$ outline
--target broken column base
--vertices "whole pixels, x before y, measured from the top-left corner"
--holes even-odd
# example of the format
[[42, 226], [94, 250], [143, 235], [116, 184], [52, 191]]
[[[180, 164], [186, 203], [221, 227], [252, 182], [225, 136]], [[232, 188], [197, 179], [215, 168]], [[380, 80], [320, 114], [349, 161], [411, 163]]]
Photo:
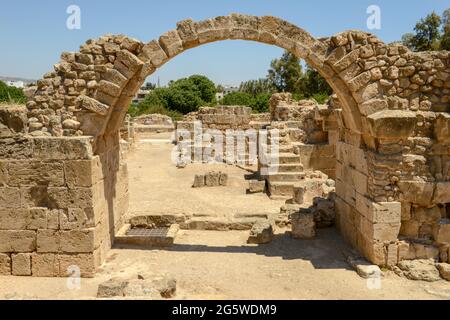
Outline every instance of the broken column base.
[[272, 224], [267, 220], [265, 221], [261, 221], [254, 224], [250, 232], [250, 235], [247, 241], [247, 243], [252, 244], [264, 244], [268, 243], [272, 241], [274, 236]]
[[309, 209], [305, 208], [301, 208], [298, 212], [291, 214], [292, 237], [296, 239], [313, 239], [316, 235], [316, 225], [314, 220], [314, 216], [313, 212]]

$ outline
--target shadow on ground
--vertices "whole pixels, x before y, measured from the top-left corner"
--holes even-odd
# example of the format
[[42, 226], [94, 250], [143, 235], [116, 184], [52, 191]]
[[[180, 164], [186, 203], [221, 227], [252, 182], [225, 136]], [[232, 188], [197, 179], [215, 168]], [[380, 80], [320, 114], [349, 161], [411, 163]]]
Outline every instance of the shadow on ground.
[[244, 253], [260, 255], [268, 257], [279, 257], [284, 260], [292, 260], [299, 259], [310, 262], [316, 269], [341, 269], [352, 270], [346, 261], [346, 255], [352, 250], [344, 241], [336, 229], [330, 228], [319, 230], [316, 238], [311, 240], [303, 240], [293, 239], [289, 232], [275, 235], [273, 241], [267, 244], [253, 245], [244, 244], [242, 245], [218, 246], [213, 246], [206, 244], [198, 244], [176, 243], [170, 247], [146, 247], [130, 245], [119, 245], [113, 247], [116, 249], [153, 250], [166, 250], [172, 252], [195, 252], [218, 253]]

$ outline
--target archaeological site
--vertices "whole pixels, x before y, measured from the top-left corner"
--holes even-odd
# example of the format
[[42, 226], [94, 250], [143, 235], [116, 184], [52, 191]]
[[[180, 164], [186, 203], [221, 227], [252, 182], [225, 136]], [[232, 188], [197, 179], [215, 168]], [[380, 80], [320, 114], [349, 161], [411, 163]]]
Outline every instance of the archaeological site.
[[[342, 266], [365, 279], [391, 273], [407, 281], [422, 280], [447, 286], [450, 279], [450, 51], [413, 52], [401, 43], [386, 44], [371, 33], [360, 31], [347, 31], [318, 39], [299, 27], [277, 17], [231, 14], [201, 21], [184, 20], [154, 41], [144, 42], [122, 35], [108, 35], [86, 41], [77, 52], [62, 52], [60, 61], [32, 87], [25, 88], [26, 105], [0, 105], [0, 279], [24, 277], [66, 278], [76, 274], [84, 279], [102, 278], [97, 297], [137, 295], [147, 275], [126, 282], [102, 277], [109, 268], [125, 268], [115, 257], [131, 249], [137, 257], [142, 252], [158, 250], [166, 262], [180, 265], [189, 264], [179, 256], [208, 248], [196, 243], [178, 244], [191, 232], [200, 232], [215, 243], [228, 233], [239, 231], [252, 254], [261, 255], [265, 247], [274, 245], [273, 257], [284, 246], [296, 246], [313, 253], [300, 256], [314, 264], [315, 240], [333, 252], [335, 237], [346, 247]], [[167, 62], [186, 51], [202, 45], [223, 40], [247, 40], [275, 46], [287, 50], [316, 70], [332, 88], [333, 94], [327, 102], [319, 103], [311, 99], [295, 100], [291, 93], [273, 93], [268, 113], [253, 113], [250, 107], [238, 105], [204, 106], [176, 121], [160, 113], [131, 117], [127, 112], [133, 98], [146, 79]], [[173, 279], [152, 280], [162, 298], [175, 297], [176, 274]], [[230, 244], [221, 261], [229, 255], [242, 252], [238, 244]], [[299, 257], [295, 250], [282, 260], [287, 264]], [[170, 271], [159, 264], [157, 272]], [[301, 269], [289, 275], [294, 280]], [[332, 269], [331, 263], [323, 268]]]

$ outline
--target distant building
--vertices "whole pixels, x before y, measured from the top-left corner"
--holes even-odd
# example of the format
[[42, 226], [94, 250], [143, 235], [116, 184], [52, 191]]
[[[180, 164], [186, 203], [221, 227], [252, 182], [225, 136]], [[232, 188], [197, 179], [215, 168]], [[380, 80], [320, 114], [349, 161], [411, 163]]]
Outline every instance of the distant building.
[[25, 87], [25, 83], [22, 81], [5, 81], [6, 85], [13, 87], [14, 87], [22, 89]]
[[150, 94], [153, 90], [154, 89], [154, 85], [150, 83], [147, 83], [145, 86], [141, 87], [139, 91], [137, 93], [132, 102], [136, 104], [137, 104], [145, 100], [146, 96]]
[[231, 93], [237, 92], [239, 91], [239, 87], [235, 86], [223, 86], [223, 91], [221, 92], [217, 92], [216, 95], [216, 100], [218, 101], [222, 100], [225, 96]]

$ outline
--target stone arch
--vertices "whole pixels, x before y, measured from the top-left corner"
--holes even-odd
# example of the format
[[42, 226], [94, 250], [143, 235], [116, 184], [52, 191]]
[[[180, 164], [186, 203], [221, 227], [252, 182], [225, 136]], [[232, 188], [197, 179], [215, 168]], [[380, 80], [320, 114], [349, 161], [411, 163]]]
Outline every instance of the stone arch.
[[[397, 44], [386, 45], [373, 35], [359, 31], [347, 31], [324, 39], [316, 39], [300, 28], [275, 17], [258, 17], [234, 14], [198, 22], [187, 20], [177, 23], [177, 29], [163, 34], [159, 39], [144, 43], [122, 35], [106, 36], [85, 42], [78, 53], [63, 53], [60, 62], [32, 88], [27, 90], [28, 100], [25, 115], [15, 118], [6, 111], [0, 110], [1, 133], [0, 146], [0, 207], [16, 219], [6, 219], [0, 227], [1, 237], [0, 254], [26, 253], [25, 259], [34, 259], [32, 275], [65, 276], [64, 265], [81, 264], [83, 276], [89, 276], [104, 259], [104, 253], [111, 245], [114, 235], [123, 223], [122, 215], [128, 204], [126, 189], [126, 167], [120, 162], [120, 151], [117, 133], [132, 98], [147, 76], [172, 58], [186, 50], [214, 41], [239, 39], [262, 42], [289, 50], [315, 68], [327, 81], [338, 95], [341, 106], [337, 110], [340, 133], [336, 148], [337, 167], [336, 196], [337, 224], [345, 238], [367, 258], [377, 265], [394, 265], [401, 260], [432, 257], [444, 260], [450, 256], [450, 223], [441, 220], [450, 216], [450, 51], [413, 53], [405, 47]], [[48, 218], [35, 221], [28, 219], [36, 216]], [[422, 236], [428, 237], [428, 243], [420, 242]]]
[[[100, 139], [105, 134], [116, 131], [122, 122], [127, 108], [132, 97], [146, 78], [167, 62], [184, 51], [207, 43], [224, 40], [249, 40], [277, 46], [290, 51], [316, 69], [328, 82], [340, 98], [344, 109], [343, 116], [347, 125], [357, 132], [362, 132], [362, 123], [357, 101], [353, 96], [345, 77], [341, 77], [338, 73], [350, 65], [353, 54], [334, 69], [333, 65], [340, 57], [339, 38], [317, 40], [304, 30], [275, 17], [258, 17], [234, 14], [196, 22], [189, 19], [179, 22], [176, 29], [165, 33], [159, 39], [145, 43], [122, 36], [106, 36], [96, 40], [89, 40], [81, 48], [79, 53], [63, 53], [61, 62], [55, 66], [55, 72], [48, 73], [38, 84], [38, 88], [28, 106], [31, 114], [35, 115], [43, 108], [49, 107], [61, 110], [62, 119], [61, 123], [56, 122], [43, 124], [52, 136], [70, 135], [79, 134], [93, 136]], [[67, 93], [63, 100], [58, 92], [48, 94], [47, 88], [54, 86], [58, 87]], [[65, 118], [72, 119], [80, 123], [80, 128], [73, 127], [73, 121], [68, 121], [64, 125]]]

